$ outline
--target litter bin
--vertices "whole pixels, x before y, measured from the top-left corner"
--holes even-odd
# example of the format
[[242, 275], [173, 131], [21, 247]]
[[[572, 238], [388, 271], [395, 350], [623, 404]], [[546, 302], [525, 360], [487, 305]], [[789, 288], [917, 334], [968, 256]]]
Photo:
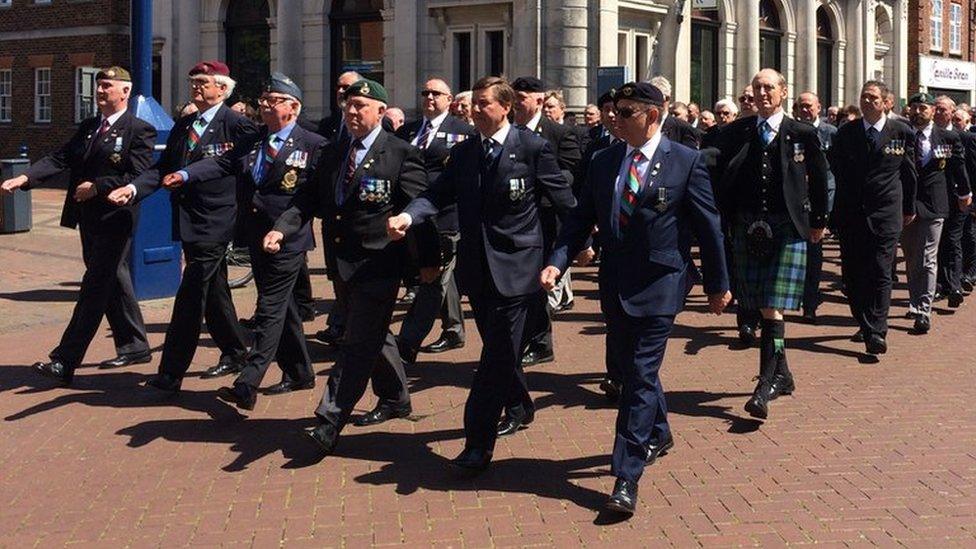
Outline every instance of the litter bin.
[[[32, 209], [31, 191], [18, 191], [10, 195], [4, 194], [0, 195], [0, 234], [5, 234], [29, 231], [32, 227]], [[0, 162], [0, 181], [8, 179], [25, 173], [30, 164], [28, 159], [5, 159]]]

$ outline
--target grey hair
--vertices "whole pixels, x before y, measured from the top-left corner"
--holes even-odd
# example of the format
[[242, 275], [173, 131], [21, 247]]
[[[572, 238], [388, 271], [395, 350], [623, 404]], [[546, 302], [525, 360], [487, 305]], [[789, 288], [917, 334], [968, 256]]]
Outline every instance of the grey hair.
[[226, 99], [233, 95], [236, 85], [236, 81], [228, 76], [225, 76], [220, 74], [216, 74], [212, 76], [215, 83], [221, 85], [225, 87], [225, 91], [223, 95], [223, 99], [227, 100]]
[[736, 115], [739, 113], [739, 109], [736, 103], [732, 100], [728, 98], [724, 98], [717, 101], [714, 106], [714, 111], [718, 111], [723, 107], [727, 107], [731, 113]]
[[670, 81], [665, 77], [661, 75], [657, 75], [650, 79], [649, 83], [659, 89], [665, 97], [665, 101], [670, 101], [672, 97], [672, 87]]

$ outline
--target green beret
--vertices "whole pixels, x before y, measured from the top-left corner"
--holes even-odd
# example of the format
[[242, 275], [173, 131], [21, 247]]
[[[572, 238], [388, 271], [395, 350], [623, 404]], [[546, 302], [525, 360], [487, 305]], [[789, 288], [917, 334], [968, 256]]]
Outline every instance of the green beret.
[[99, 71], [96, 75], [96, 81], [105, 79], [108, 80], [114, 80], [118, 81], [131, 82], [131, 74], [125, 69], [118, 66], [110, 66], [112, 67], [105, 68]]
[[910, 97], [908, 102], [909, 104], [916, 103], [921, 103], [931, 105], [935, 105], [935, 97], [929, 93], [923, 92], [918, 92]]
[[364, 97], [376, 100], [388, 105], [389, 101], [389, 95], [386, 89], [378, 82], [368, 79], [361, 79], [352, 84], [345, 92], [345, 99], [356, 96]]

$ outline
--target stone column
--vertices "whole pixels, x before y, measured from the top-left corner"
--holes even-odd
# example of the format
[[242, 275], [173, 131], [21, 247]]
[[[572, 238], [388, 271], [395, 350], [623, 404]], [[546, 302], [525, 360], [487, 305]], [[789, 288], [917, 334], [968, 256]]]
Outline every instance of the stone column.
[[330, 46], [327, 21], [328, 15], [324, 0], [305, 0], [302, 18], [302, 62], [304, 106], [303, 111], [312, 119], [322, 118], [328, 109], [331, 91], [330, 76]]
[[804, 91], [812, 91], [816, 92], [818, 83], [817, 78], [817, 42], [816, 13], [819, 2], [802, 0], [796, 3], [797, 9], [797, 25], [796, 58], [794, 80], [792, 87], [795, 96]]
[[[599, 33], [597, 37], [598, 51], [598, 66], [617, 66], [623, 61], [618, 59], [618, 48], [617, 35], [619, 28], [618, 0], [598, 0], [599, 8], [597, 16]], [[591, 76], [595, 83], [595, 73]]]
[[201, 58], [201, 11], [199, 2], [178, 3], [178, 0], [173, 0], [175, 20], [173, 36], [173, 42], [171, 50], [173, 57], [171, 65], [172, 70], [171, 89], [172, 107], [189, 100], [189, 92], [184, 79], [192, 66]]
[[907, 100], [908, 94], [908, 57], [909, 53], [908, 42], [908, 0], [895, 0], [893, 7], [893, 29], [892, 46], [893, 64], [894, 70], [889, 85], [896, 96]]
[[292, 9], [292, 5], [279, 2], [276, 11], [273, 15], [274, 21], [273, 27], [277, 36], [272, 42], [276, 59], [276, 63], [272, 65], [279, 71], [294, 79], [304, 89], [305, 82], [302, 58], [303, 49], [302, 18], [303, 14], [301, 9]]
[[549, 87], [561, 87], [568, 109], [575, 112], [582, 111], [587, 102], [587, 0], [565, 0], [559, 5], [552, 5], [545, 16], [546, 54], [546, 61], [543, 79]]
[[847, 22], [847, 42], [845, 70], [845, 102], [855, 104], [860, 92], [860, 87], [866, 79], [866, 57], [867, 53], [865, 49], [864, 30], [866, 8], [864, 0], [850, 0], [847, 6], [846, 18]]
[[[394, 29], [392, 40], [388, 40], [385, 47], [392, 47], [393, 64], [384, 67], [386, 74], [386, 80], [393, 104], [400, 106], [408, 113], [408, 117], [416, 113], [418, 102], [418, 79], [422, 78], [419, 72], [417, 51], [419, 38], [417, 1], [413, 0], [395, 0], [392, 22]], [[384, 56], [389, 59], [389, 55]]]
[[746, 0], [737, 3], [739, 10], [739, 25], [737, 30], [736, 49], [736, 76], [735, 89], [736, 93], [747, 84], [760, 68], [759, 12], [759, 0]]

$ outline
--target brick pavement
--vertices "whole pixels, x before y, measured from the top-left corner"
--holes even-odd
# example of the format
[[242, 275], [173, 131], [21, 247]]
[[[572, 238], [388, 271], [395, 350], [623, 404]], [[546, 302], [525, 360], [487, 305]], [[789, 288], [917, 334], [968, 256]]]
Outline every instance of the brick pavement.
[[[758, 350], [734, 350], [734, 317], [704, 315], [705, 301], [697, 295], [679, 318], [663, 369], [676, 445], [673, 451], [645, 472], [639, 512], [628, 522], [615, 522], [597, 511], [614, 480], [608, 474], [614, 414], [597, 390], [604, 352], [592, 268], [575, 275], [578, 305], [556, 321], [557, 362], [529, 369], [528, 377], [540, 412], [531, 428], [500, 441], [491, 471], [474, 479], [451, 472], [444, 464], [462, 448], [461, 413], [480, 344], [470, 320], [468, 345], [462, 351], [426, 356], [410, 372], [415, 416], [369, 428], [348, 427], [335, 455], [320, 461], [297, 432], [305, 426], [325, 384], [322, 376], [317, 390], [261, 399], [246, 419], [212, 393], [223, 381], [188, 379], [179, 398], [166, 398], [138, 387], [156, 364], [105, 372], [83, 367], [72, 388], [58, 388], [28, 370], [55, 343], [70, 312], [80, 268], [77, 235], [56, 227], [59, 191], [35, 191], [35, 231], [0, 237], [0, 441], [0, 546], [12, 547], [208, 545], [314, 547], [406, 544], [462, 547], [552, 545], [722, 546], [849, 545], [976, 547], [976, 388], [971, 350], [976, 306], [969, 302], [953, 314], [939, 306], [932, 333], [921, 338], [907, 334], [903, 285], [896, 293], [889, 352], [878, 365], [859, 361], [861, 346], [846, 339], [854, 331], [837, 290], [828, 291], [820, 326], [788, 324], [790, 362], [797, 377], [798, 393], [773, 403], [771, 420], [761, 424], [748, 418], [741, 408], [753, 386]], [[160, 345], [172, 300], [158, 300], [144, 305], [153, 345]], [[205, 339], [190, 371], [197, 374], [217, 359], [211, 341]], [[312, 342], [317, 371], [324, 377], [333, 363], [331, 350]], [[102, 330], [88, 356], [93, 363], [111, 354], [111, 341]], [[234, 293], [240, 313], [249, 314], [255, 297], [251, 287]], [[330, 302], [324, 277], [313, 277], [323, 310]], [[837, 280], [836, 249], [830, 249], [826, 285]], [[375, 402], [370, 394], [359, 406], [364, 411]], [[265, 383], [278, 381], [274, 367]]]

